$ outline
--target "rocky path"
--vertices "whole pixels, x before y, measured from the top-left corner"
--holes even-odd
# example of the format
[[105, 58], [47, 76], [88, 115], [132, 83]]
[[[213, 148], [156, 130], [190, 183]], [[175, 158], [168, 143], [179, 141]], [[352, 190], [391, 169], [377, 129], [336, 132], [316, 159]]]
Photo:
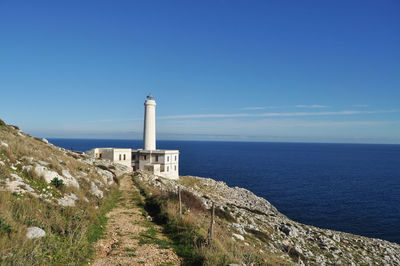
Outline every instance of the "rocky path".
[[126, 176], [120, 181], [121, 198], [117, 205], [112, 211], [107, 214], [108, 219], [105, 237], [96, 243], [96, 252], [95, 259], [90, 265], [179, 265], [181, 261], [171, 248], [171, 244], [165, 236], [161, 232], [161, 228], [146, 219], [147, 214], [140, 204], [141, 200], [141, 196], [138, 190], [134, 185], [130, 176]]

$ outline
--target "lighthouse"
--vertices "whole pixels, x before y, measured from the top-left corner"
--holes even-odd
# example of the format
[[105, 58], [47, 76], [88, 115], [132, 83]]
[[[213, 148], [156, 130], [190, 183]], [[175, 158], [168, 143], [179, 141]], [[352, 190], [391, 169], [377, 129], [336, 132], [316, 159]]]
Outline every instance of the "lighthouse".
[[143, 149], [117, 148], [95, 148], [86, 152], [90, 156], [100, 159], [104, 159], [130, 167], [134, 171], [139, 170], [143, 170], [164, 178], [173, 179], [179, 179], [179, 150], [172, 150], [156, 149], [156, 103], [153, 96], [149, 93], [144, 103], [145, 108], [144, 115], [143, 147]]
[[146, 99], [145, 103], [144, 104], [145, 108], [144, 119], [143, 143], [143, 150], [146, 150], [151, 151], [156, 150], [156, 126], [155, 113], [156, 103], [153, 96], [149, 94]]

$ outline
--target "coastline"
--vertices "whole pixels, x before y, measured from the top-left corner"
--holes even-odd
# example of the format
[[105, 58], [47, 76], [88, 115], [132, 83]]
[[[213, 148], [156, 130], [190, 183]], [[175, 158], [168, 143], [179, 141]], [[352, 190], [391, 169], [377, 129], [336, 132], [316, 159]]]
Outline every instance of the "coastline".
[[[181, 176], [179, 180], [170, 180], [157, 177], [147, 172], [137, 171], [134, 175], [140, 180], [150, 186], [154, 186], [162, 191], [174, 193], [178, 192], [178, 186], [198, 197], [207, 209], [211, 208], [213, 201], [216, 208], [235, 218], [226, 225], [228, 229], [232, 234], [233, 238], [238, 235], [239, 241], [247, 245], [252, 245], [262, 251], [266, 249], [276, 254], [282, 254], [287, 259], [300, 258], [306, 264], [314, 264], [323, 265], [327, 264], [348, 265], [371, 264], [375, 263], [389, 265], [400, 264], [400, 245], [389, 241], [361, 236], [343, 232], [320, 228], [299, 223], [290, 219], [280, 212], [265, 199], [257, 196], [247, 189], [236, 187], [228, 187], [223, 181], [216, 181], [210, 178], [187, 176]], [[252, 241], [253, 237], [258, 232], [267, 236], [262, 240]]]

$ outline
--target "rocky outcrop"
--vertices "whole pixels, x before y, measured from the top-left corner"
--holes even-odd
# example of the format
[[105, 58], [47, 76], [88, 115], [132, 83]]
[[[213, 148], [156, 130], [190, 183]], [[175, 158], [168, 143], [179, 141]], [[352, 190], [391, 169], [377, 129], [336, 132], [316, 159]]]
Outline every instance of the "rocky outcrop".
[[[47, 202], [56, 204], [65, 207], [75, 207], [77, 202], [81, 201], [88, 202], [91, 194], [97, 200], [103, 198], [105, 192], [110, 190], [110, 186], [117, 182], [119, 177], [127, 173], [132, 172], [130, 168], [104, 160], [90, 158], [90, 157], [83, 154], [79, 154], [53, 145], [45, 139], [36, 139], [24, 134], [21, 130], [8, 127], [10, 129], [1, 131], [0, 140], [0, 191], [8, 191], [18, 195], [28, 195], [42, 199]], [[65, 193], [57, 187], [64, 186], [69, 187], [69, 193]], [[70, 192], [80, 190], [85, 186], [85, 193]], [[22, 145], [26, 147], [28, 146], [36, 148], [21, 148]], [[77, 196], [77, 195], [89, 193], [85, 196]], [[15, 149], [20, 153], [14, 155]]]
[[192, 177], [182, 177], [177, 181], [160, 178], [146, 172], [137, 172], [136, 177], [141, 181], [165, 191], [176, 192], [179, 186], [184, 190], [189, 191], [198, 197], [208, 209], [214, 201], [217, 208], [229, 213], [230, 217], [234, 217], [234, 221], [229, 221], [229, 225], [234, 241], [248, 241], [255, 234], [260, 234], [264, 236], [258, 240], [267, 249], [281, 256], [292, 260], [293, 264], [320, 265], [400, 265], [400, 245], [383, 240], [364, 237], [302, 224], [291, 220], [281, 213], [265, 199], [258, 197], [250, 191], [242, 188], [234, 187], [229, 187], [223, 182], [219, 182], [208, 178]]

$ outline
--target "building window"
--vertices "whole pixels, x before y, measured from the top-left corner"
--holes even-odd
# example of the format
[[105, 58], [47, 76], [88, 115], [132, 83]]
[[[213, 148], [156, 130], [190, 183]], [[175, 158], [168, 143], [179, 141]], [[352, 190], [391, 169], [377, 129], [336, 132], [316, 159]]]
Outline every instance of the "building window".
[[147, 155], [144, 155], [144, 160], [147, 160]]
[[119, 154], [119, 159], [121, 162], [121, 154]]
[[177, 161], [177, 156], [175, 154], [175, 161]]
[[157, 154], [156, 157], [156, 162], [158, 162], [159, 158]]
[[126, 154], [123, 155], [123, 160], [126, 160]]
[[167, 162], [169, 162], [169, 156], [167, 156]]
[[100, 158], [102, 158], [102, 154], [100, 152], [99, 157]]
[[167, 166], [167, 173], [169, 170], [169, 166]]
[[175, 164], [174, 168], [176, 172], [177, 170], [177, 166]]

